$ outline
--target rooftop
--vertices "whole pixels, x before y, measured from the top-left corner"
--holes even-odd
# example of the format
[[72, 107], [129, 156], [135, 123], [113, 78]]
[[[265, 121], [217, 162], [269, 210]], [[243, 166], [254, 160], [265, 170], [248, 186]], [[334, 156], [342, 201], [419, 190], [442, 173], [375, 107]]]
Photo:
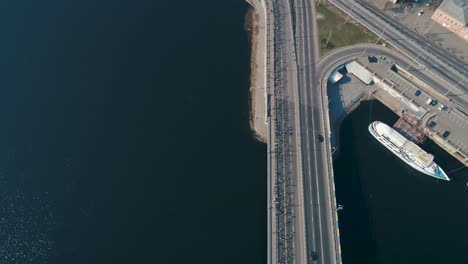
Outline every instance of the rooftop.
[[468, 0], [444, 0], [438, 9], [439, 9], [447, 14], [461, 23], [465, 26], [467, 26], [468, 24]]

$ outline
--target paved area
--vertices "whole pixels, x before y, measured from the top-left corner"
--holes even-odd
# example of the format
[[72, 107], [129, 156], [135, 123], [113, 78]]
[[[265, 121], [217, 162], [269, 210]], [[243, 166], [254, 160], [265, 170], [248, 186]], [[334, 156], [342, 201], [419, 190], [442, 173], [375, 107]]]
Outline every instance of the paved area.
[[332, 84], [333, 83], [328, 83], [327, 95], [329, 99], [329, 113], [330, 123], [334, 125], [332, 131], [331, 139], [332, 151], [336, 149], [339, 144], [337, 134], [335, 131], [339, 131], [339, 127], [342, 121], [351, 112], [352, 112], [369, 93], [373, 86], [374, 85], [366, 85], [359, 80], [358, 78], [351, 74], [347, 74], [339, 82]]
[[[327, 91], [329, 99], [330, 122], [339, 124], [346, 114], [357, 106], [360, 101], [368, 99], [370, 95], [378, 99], [400, 116], [404, 113], [410, 113], [420, 119], [420, 124], [423, 130], [438, 144], [462, 162], [468, 154], [468, 116], [458, 109], [456, 104], [447, 97], [439, 93], [434, 93], [433, 89], [428, 89], [414, 81], [416, 77], [406, 71], [410, 66], [401, 64], [396, 66], [395, 62], [387, 56], [377, 55], [373, 56], [371, 61], [363, 52], [360, 56], [353, 58], [374, 73], [374, 84], [366, 85], [351, 74], [346, 74], [345, 70], [339, 71], [345, 75], [340, 81], [334, 84], [328, 83]], [[332, 147], [337, 148], [338, 144], [332, 133]], [[428, 99], [434, 100], [433, 104], [428, 104]], [[464, 164], [468, 164], [468, 160], [464, 160]], [[446, 107], [440, 108], [441, 104]], [[337, 125], [334, 130], [337, 131]]]
[[[435, 133], [433, 136], [438, 136], [443, 138], [449, 144], [463, 153], [468, 153], [468, 117], [456, 109], [454, 104], [447, 97], [432, 93], [416, 85], [402, 75], [389, 68], [385, 71], [378, 74], [393, 84], [393, 88], [402, 96], [408, 99], [405, 101], [412, 104], [409, 106], [402, 104], [401, 111], [408, 110], [412, 112], [423, 121], [423, 126], [425, 126]], [[428, 118], [435, 122], [436, 126], [430, 127]], [[450, 134], [444, 137], [443, 134], [446, 130]], [[434, 100], [433, 104], [427, 104], [428, 100]], [[441, 105], [446, 106], [441, 110]]]
[[[352, 1], [340, 0], [327, 0], [362, 24], [386, 41], [392, 47], [397, 49], [415, 62], [408, 71], [417, 76], [422, 81], [424, 86], [435, 92], [450, 94], [452, 100], [458, 103], [461, 108], [468, 109], [468, 89], [467, 82], [468, 64], [454, 56], [445, 50], [435, 46], [428, 45], [425, 39], [406, 27], [401, 25], [398, 21], [390, 18], [382, 13], [375, 7], [361, 0]], [[409, 60], [398, 58], [406, 67]]]
[[271, 56], [267, 56], [267, 66], [268, 70], [267, 81], [271, 80], [267, 88], [271, 97], [271, 113], [268, 118], [268, 157], [269, 168], [268, 182], [269, 204], [268, 211], [269, 227], [268, 250], [268, 263], [306, 263], [307, 253], [304, 207], [304, 195], [302, 161], [298, 114], [299, 103], [298, 94], [298, 73], [291, 15], [295, 11], [289, 0], [273, 1], [265, 1], [268, 20], [267, 23], [267, 39], [273, 38], [267, 46]]
[[251, 96], [251, 126], [257, 139], [265, 143], [267, 142], [267, 122], [266, 111], [267, 107], [266, 70], [266, 34], [265, 25], [266, 21], [264, 8], [261, 0], [249, 0], [248, 2], [252, 5], [253, 9], [252, 28], [252, 50], [251, 73], [251, 86], [250, 90]]
[[[383, 11], [389, 16], [401, 23], [418, 34], [425, 37], [430, 45], [435, 45], [443, 48], [468, 64], [468, 46], [467, 42], [462, 40], [451, 32], [437, 23], [436, 23], [430, 18], [436, 9], [434, 5], [435, 1], [429, 0], [408, 1], [407, 6], [399, 3], [393, 4], [385, 0], [364, 0], [367, 2], [377, 7]], [[421, 11], [425, 12], [420, 16], [417, 14]], [[432, 4], [430, 6], [426, 6], [427, 2]]]
[[296, 25], [295, 32], [295, 39], [297, 50], [297, 63], [299, 72], [298, 79], [298, 90], [299, 114], [300, 120], [299, 125], [301, 141], [302, 166], [305, 214], [307, 255], [308, 260], [301, 263], [319, 263], [326, 264], [341, 263], [336, 205], [331, 154], [331, 149], [328, 139], [326, 140], [328, 118], [327, 114], [326, 94], [322, 93], [317, 77], [317, 63], [319, 59], [319, 34], [316, 20], [315, 3], [308, 0], [297, 0], [293, 1], [295, 8]]

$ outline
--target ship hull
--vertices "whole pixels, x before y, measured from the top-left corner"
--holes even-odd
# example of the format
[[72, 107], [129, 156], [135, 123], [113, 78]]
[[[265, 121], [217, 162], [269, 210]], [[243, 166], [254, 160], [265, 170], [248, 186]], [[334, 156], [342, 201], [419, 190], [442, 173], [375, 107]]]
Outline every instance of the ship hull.
[[443, 170], [436, 164], [434, 163], [429, 169], [419, 166], [407, 158], [407, 156], [398, 146], [387, 143], [392, 141], [387, 139], [389, 138], [384, 138], [384, 136], [379, 134], [379, 133], [375, 128], [377, 124], [381, 125], [381, 124], [385, 125], [389, 129], [394, 130], [381, 122], [376, 121], [370, 124], [368, 128], [371, 135], [391, 152], [403, 161], [408, 165], [420, 172], [435, 178], [443, 180], [450, 181], [450, 180]]

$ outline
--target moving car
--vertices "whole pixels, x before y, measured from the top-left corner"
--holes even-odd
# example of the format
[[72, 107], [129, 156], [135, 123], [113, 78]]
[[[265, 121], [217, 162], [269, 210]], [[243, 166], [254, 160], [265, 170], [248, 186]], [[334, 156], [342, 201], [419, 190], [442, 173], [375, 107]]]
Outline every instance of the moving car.
[[319, 142], [323, 142], [324, 141], [324, 137], [323, 136], [319, 134], [318, 136], [317, 134], [317, 139]]

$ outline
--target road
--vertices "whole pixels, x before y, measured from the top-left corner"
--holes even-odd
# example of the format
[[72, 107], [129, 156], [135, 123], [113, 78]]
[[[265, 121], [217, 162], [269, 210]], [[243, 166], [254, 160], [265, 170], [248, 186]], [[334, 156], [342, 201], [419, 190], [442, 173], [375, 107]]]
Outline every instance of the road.
[[336, 250], [339, 245], [336, 227], [336, 213], [331, 186], [333, 185], [331, 163], [331, 154], [329, 142], [319, 142], [317, 138], [326, 137], [323, 97], [317, 81], [316, 68], [319, 58], [317, 39], [317, 27], [315, 21], [315, 10], [310, 0], [280, 0], [273, 2], [267, 2], [267, 7], [274, 29], [272, 62], [274, 84], [271, 93], [271, 115], [269, 122], [269, 195], [269, 263], [340, 263], [340, 257]]
[[439, 76], [445, 87], [441, 91], [448, 93], [455, 102], [468, 109], [467, 96], [468, 98], [468, 65], [454, 57], [445, 51], [428, 43], [425, 39], [396, 22], [378, 13], [372, 8], [360, 1], [338, 0], [328, 0], [334, 5], [376, 34], [406, 55], [419, 63], [423, 67], [415, 67], [409, 69], [414, 70], [426, 69]]
[[304, 218], [302, 176], [300, 151], [298, 127], [299, 117], [297, 113], [298, 105], [297, 69], [292, 26], [292, 15], [290, 2], [286, 0], [269, 2], [271, 24], [274, 28], [273, 47], [272, 73], [274, 85], [271, 94], [271, 116], [269, 120], [269, 128], [270, 142], [269, 146], [270, 170], [270, 191], [269, 220], [271, 224], [269, 248], [269, 258], [272, 263], [305, 263], [306, 251], [304, 225]]
[[[323, 102], [323, 96], [318, 84], [317, 67], [319, 59], [318, 31], [315, 19], [315, 8], [312, 1], [302, 0], [295, 0], [296, 14], [296, 42], [299, 74], [300, 126], [303, 165], [304, 195], [306, 218], [307, 249], [308, 249], [310, 263], [340, 263], [340, 257], [337, 251], [339, 242], [336, 235], [335, 205], [331, 190], [333, 183], [331, 178], [333, 174], [329, 165], [331, 155], [326, 141], [328, 137], [326, 132]], [[314, 257], [318, 258], [313, 262]]]

